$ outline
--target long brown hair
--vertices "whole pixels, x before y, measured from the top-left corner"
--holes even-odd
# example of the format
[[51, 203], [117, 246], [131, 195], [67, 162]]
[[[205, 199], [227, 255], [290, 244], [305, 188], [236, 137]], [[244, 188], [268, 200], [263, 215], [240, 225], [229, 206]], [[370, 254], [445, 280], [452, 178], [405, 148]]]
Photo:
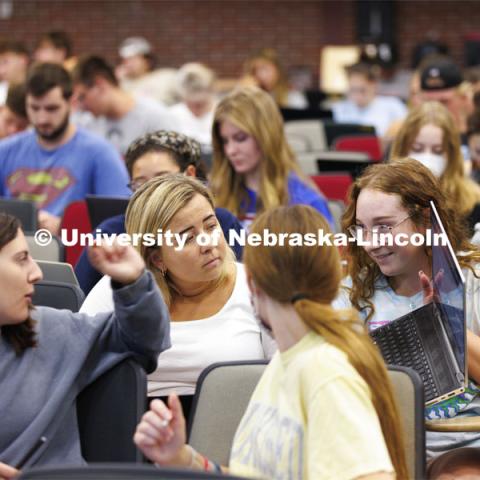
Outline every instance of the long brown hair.
[[421, 128], [427, 125], [433, 125], [439, 127], [443, 134], [443, 148], [447, 162], [446, 168], [439, 179], [441, 188], [450, 196], [456, 208], [463, 215], [468, 215], [476, 203], [480, 202], [480, 187], [465, 175], [464, 160], [461, 152], [460, 133], [456, 127], [452, 116], [445, 106], [438, 102], [425, 102], [412, 110], [403, 123], [393, 142], [391, 152], [391, 160], [408, 156]]
[[235, 90], [221, 100], [215, 111], [212, 135], [213, 151], [213, 162], [210, 183], [212, 190], [215, 195], [218, 206], [227, 209], [237, 216], [243, 214], [246, 209], [248, 198], [243, 176], [236, 173], [224, 152], [223, 143], [220, 134], [220, 126], [223, 121], [227, 120], [255, 139], [262, 153], [262, 158], [260, 166], [261, 178], [261, 183], [257, 199], [256, 212], [260, 213], [264, 210], [288, 203], [288, 176], [292, 171], [303, 181], [314, 189], [301, 171], [285, 137], [283, 121], [279, 109], [269, 94], [256, 87], [243, 87]]
[[[258, 82], [256, 71], [259, 62], [265, 62], [271, 65], [276, 70], [277, 76], [277, 80], [270, 91], [268, 92], [280, 107], [288, 107], [288, 101], [289, 88], [287, 76], [281, 64], [277, 52], [273, 49], [269, 48], [265, 48], [260, 50], [251, 56], [244, 65], [244, 73], [254, 78]], [[259, 85], [260, 88], [265, 89], [265, 85]]]
[[[428, 213], [430, 209], [430, 200], [434, 202], [448, 237], [455, 252], [469, 252], [458, 257], [460, 265], [473, 270], [473, 264], [480, 261], [480, 250], [469, 241], [465, 224], [457, 220], [458, 216], [452, 207], [452, 203], [447, 193], [443, 191], [438, 182], [429, 169], [416, 160], [403, 158], [388, 164], [378, 164], [368, 167], [360, 177], [356, 179], [349, 192], [349, 202], [342, 219], [342, 228], [344, 232], [351, 225], [356, 224], [356, 211], [358, 198], [362, 190], [367, 188], [398, 196], [402, 205], [410, 216], [413, 223], [419, 228], [429, 228], [430, 222]], [[348, 267], [348, 272], [352, 281], [352, 285], [349, 295], [351, 303], [357, 310], [365, 312], [367, 322], [374, 313], [374, 306], [370, 299], [373, 295], [375, 290], [375, 283], [381, 275], [379, 267], [367, 254], [363, 248], [355, 243], [349, 242], [346, 252]], [[431, 257], [431, 247], [425, 247], [427, 256]]]
[[[244, 254], [245, 265], [255, 284], [271, 298], [280, 303], [289, 304], [294, 295], [301, 294], [304, 298], [294, 302], [294, 308], [303, 321], [309, 328], [323, 337], [328, 342], [346, 354], [349, 361], [369, 387], [388, 450], [398, 478], [408, 478], [403, 440], [398, 411], [386, 368], [380, 353], [371, 341], [366, 328], [361, 323], [357, 312], [353, 309], [343, 310], [336, 310], [330, 305], [337, 295], [342, 275], [339, 252], [335, 246], [262, 246], [252, 247], [247, 244]], [[267, 229], [272, 233], [297, 233], [304, 235], [311, 232], [316, 236], [319, 230], [330, 232], [328, 222], [312, 207], [296, 205], [289, 207], [281, 207], [262, 213], [251, 226], [251, 233], [260, 233]]]
[[[1, 335], [7, 342], [11, 344], [17, 355], [19, 355], [28, 348], [37, 346], [34, 327], [35, 323], [29, 316], [25, 321], [19, 324], [11, 325], [2, 325], [0, 328]], [[5, 213], [0, 213], [0, 250], [13, 240], [16, 238], [21, 227], [19, 220], [15, 217]]]

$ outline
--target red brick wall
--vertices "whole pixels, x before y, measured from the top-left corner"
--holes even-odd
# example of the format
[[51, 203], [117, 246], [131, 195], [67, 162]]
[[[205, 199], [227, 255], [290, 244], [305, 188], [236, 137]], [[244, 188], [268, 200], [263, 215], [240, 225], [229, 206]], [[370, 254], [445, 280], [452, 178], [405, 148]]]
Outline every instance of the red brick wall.
[[[13, 16], [9, 19], [0, 19], [0, 37], [9, 37], [24, 40], [31, 48], [40, 33], [52, 29], [63, 29], [71, 33], [77, 53], [90, 52], [104, 54], [112, 61], [116, 60], [116, 49], [121, 40], [130, 35], [143, 35], [153, 43], [162, 65], [178, 66], [185, 62], [195, 60], [204, 61], [224, 76], [235, 76], [240, 72], [243, 60], [254, 49], [268, 46], [277, 48], [286, 66], [305, 64], [317, 72], [320, 48], [326, 44], [351, 44], [356, 40], [355, 0], [314, 1], [292, 0], [261, 1], [239, 0], [178, 0], [174, 1], [122, 0], [89, 1], [83, 0], [13, 0]], [[437, 30], [442, 40], [449, 44], [455, 56], [461, 62], [463, 58], [463, 34], [480, 29], [480, 1], [423, 1], [397, 0], [396, 5], [396, 23], [402, 63], [409, 65], [411, 47], [432, 29]]]
[[463, 65], [464, 57], [464, 36], [469, 33], [480, 32], [480, 2], [476, 1], [450, 0], [424, 0], [420, 1], [408, 0], [396, 1], [396, 21], [397, 39], [401, 48], [402, 63], [410, 67], [411, 52], [415, 44], [423, 39], [426, 34], [430, 32], [438, 36], [439, 40], [448, 45], [452, 55], [460, 65]]

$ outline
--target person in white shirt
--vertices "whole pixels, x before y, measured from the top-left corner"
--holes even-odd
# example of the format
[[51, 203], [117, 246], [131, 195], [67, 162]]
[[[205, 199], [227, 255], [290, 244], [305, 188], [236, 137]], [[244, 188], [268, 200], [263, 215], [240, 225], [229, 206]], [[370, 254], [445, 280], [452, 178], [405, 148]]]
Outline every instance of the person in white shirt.
[[358, 63], [347, 68], [347, 73], [349, 85], [348, 99], [335, 103], [332, 107], [334, 121], [340, 123], [354, 123], [364, 125], [374, 125], [377, 136], [384, 137], [390, 125], [394, 122], [403, 119], [407, 113], [407, 107], [397, 98], [393, 97], [379, 96], [376, 94], [377, 88], [377, 77], [372, 67], [363, 63]]
[[170, 108], [170, 112], [175, 119], [178, 126], [178, 131], [196, 140], [201, 144], [204, 151], [211, 152], [213, 116], [215, 105], [215, 98], [213, 88], [213, 84], [215, 79], [215, 75], [213, 71], [207, 67], [199, 63], [187, 63], [180, 68], [177, 75], [177, 82], [179, 94], [182, 101]]
[[[130, 201], [126, 214], [126, 226], [128, 234], [154, 234], [157, 238], [156, 246], [146, 246], [142, 241], [136, 245], [147, 265], [154, 275], [170, 311], [172, 348], [159, 357], [157, 370], [149, 376], [148, 396], [166, 396], [174, 391], [181, 395], [193, 396], [198, 377], [203, 369], [216, 361], [251, 360], [268, 358], [276, 347], [267, 332], [262, 330], [254, 315], [250, 300], [243, 266], [235, 262], [234, 254], [227, 245], [215, 215], [212, 196], [207, 187], [193, 178], [179, 174], [159, 176], [149, 181], [137, 190]], [[91, 314], [111, 310], [113, 304], [108, 279], [103, 279], [93, 288], [83, 304], [81, 311]], [[161, 247], [157, 235], [169, 231], [183, 236], [173, 245], [167, 246], [165, 236]], [[205, 246], [200, 245], [200, 236], [207, 235], [218, 239], [218, 246], [212, 242]], [[183, 405], [187, 405], [191, 398], [186, 398]]]

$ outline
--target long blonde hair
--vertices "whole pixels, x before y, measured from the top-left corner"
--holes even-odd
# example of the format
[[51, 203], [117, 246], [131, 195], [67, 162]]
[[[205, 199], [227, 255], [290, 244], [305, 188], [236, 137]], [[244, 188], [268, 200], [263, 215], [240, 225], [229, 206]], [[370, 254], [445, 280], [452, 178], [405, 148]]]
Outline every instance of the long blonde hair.
[[[408, 478], [403, 440], [398, 411], [386, 368], [378, 349], [373, 344], [365, 327], [361, 324], [357, 312], [352, 309], [337, 311], [330, 305], [337, 295], [342, 275], [339, 252], [335, 246], [262, 246], [252, 247], [247, 245], [244, 252], [244, 260], [247, 271], [256, 285], [272, 299], [283, 304], [291, 304], [293, 295], [301, 294], [304, 298], [293, 303], [294, 308], [304, 323], [313, 331], [324, 337], [326, 341], [345, 353], [349, 361], [366, 383], [371, 391], [372, 401], [379, 420], [392, 463], [399, 478]], [[330, 232], [328, 224], [320, 214], [309, 206], [296, 205], [288, 207], [281, 207], [265, 212], [255, 219], [251, 227], [251, 233], [261, 233], [266, 229], [277, 235], [281, 233], [317, 234], [319, 230]]]
[[[430, 221], [428, 213], [430, 209], [430, 201], [434, 201], [436, 207], [447, 235], [455, 252], [470, 252], [458, 257], [460, 265], [473, 270], [473, 264], [480, 261], [480, 250], [468, 241], [468, 235], [465, 224], [458, 220], [458, 216], [453, 209], [453, 205], [429, 169], [417, 161], [409, 158], [395, 160], [388, 164], [378, 164], [368, 167], [361, 176], [356, 179], [349, 192], [349, 202], [342, 218], [342, 229], [345, 233], [348, 227], [356, 223], [357, 202], [361, 191], [367, 188], [398, 196], [402, 205], [410, 216], [411, 221], [419, 228], [430, 228]], [[346, 252], [348, 267], [348, 272], [352, 281], [352, 287], [349, 294], [351, 303], [357, 310], [365, 312], [367, 321], [374, 315], [374, 305], [370, 300], [375, 292], [375, 283], [381, 275], [380, 267], [371, 259], [362, 246], [349, 242]], [[431, 247], [426, 247], [426, 256], [431, 257]]]
[[213, 145], [213, 163], [210, 184], [219, 206], [227, 209], [237, 216], [244, 214], [247, 206], [248, 198], [243, 176], [236, 173], [224, 152], [223, 143], [220, 134], [220, 126], [223, 121], [227, 120], [255, 139], [262, 153], [262, 158], [260, 166], [261, 178], [260, 189], [258, 193], [256, 210], [259, 214], [264, 210], [288, 203], [288, 177], [291, 171], [295, 173], [306, 183], [310, 184], [300, 170], [293, 153], [287, 142], [284, 132], [283, 120], [277, 106], [269, 94], [256, 87], [244, 87], [233, 91], [220, 101], [215, 111], [212, 135]]
[[391, 159], [401, 158], [409, 155], [412, 146], [422, 127], [432, 125], [439, 127], [443, 133], [443, 148], [447, 161], [447, 166], [439, 180], [442, 188], [451, 198], [461, 215], [468, 215], [476, 203], [480, 202], [480, 187], [465, 175], [464, 161], [460, 146], [460, 134], [449, 111], [440, 102], [426, 102], [412, 110], [405, 120], [394, 140], [391, 151]]
[[[195, 195], [202, 195], [214, 210], [214, 203], [212, 195], [206, 186], [196, 179], [180, 174], [171, 174], [156, 177], [147, 182], [138, 189], [131, 198], [127, 208], [125, 221], [127, 233], [131, 235], [138, 234], [152, 234], [156, 236], [160, 230], [165, 232], [176, 214], [190, 202]], [[164, 276], [155, 265], [152, 257], [154, 252], [162, 251], [160, 246], [147, 246], [142, 242], [137, 242], [135, 246], [145, 261], [147, 268], [152, 271], [165, 300], [167, 306], [171, 306], [174, 293], [178, 291], [166, 272]], [[225, 279], [228, 273], [228, 262], [233, 261], [235, 257], [231, 249], [227, 248], [227, 255], [221, 275], [215, 282], [219, 284]]]

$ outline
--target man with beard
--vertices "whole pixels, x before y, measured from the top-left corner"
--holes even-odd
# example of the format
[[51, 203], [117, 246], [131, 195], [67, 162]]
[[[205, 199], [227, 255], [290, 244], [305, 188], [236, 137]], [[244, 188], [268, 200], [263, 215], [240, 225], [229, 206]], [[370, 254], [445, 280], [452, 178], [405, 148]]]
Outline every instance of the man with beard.
[[109, 195], [129, 195], [127, 170], [117, 152], [105, 141], [75, 126], [69, 120], [72, 89], [71, 79], [67, 71], [59, 65], [44, 63], [36, 66], [29, 73], [26, 84], [26, 108], [30, 122], [34, 129], [14, 136], [0, 142], [0, 195], [5, 197], [34, 200], [39, 208], [39, 227], [47, 229], [53, 233], [58, 233], [63, 210], [71, 202], [84, 199], [86, 194]]

